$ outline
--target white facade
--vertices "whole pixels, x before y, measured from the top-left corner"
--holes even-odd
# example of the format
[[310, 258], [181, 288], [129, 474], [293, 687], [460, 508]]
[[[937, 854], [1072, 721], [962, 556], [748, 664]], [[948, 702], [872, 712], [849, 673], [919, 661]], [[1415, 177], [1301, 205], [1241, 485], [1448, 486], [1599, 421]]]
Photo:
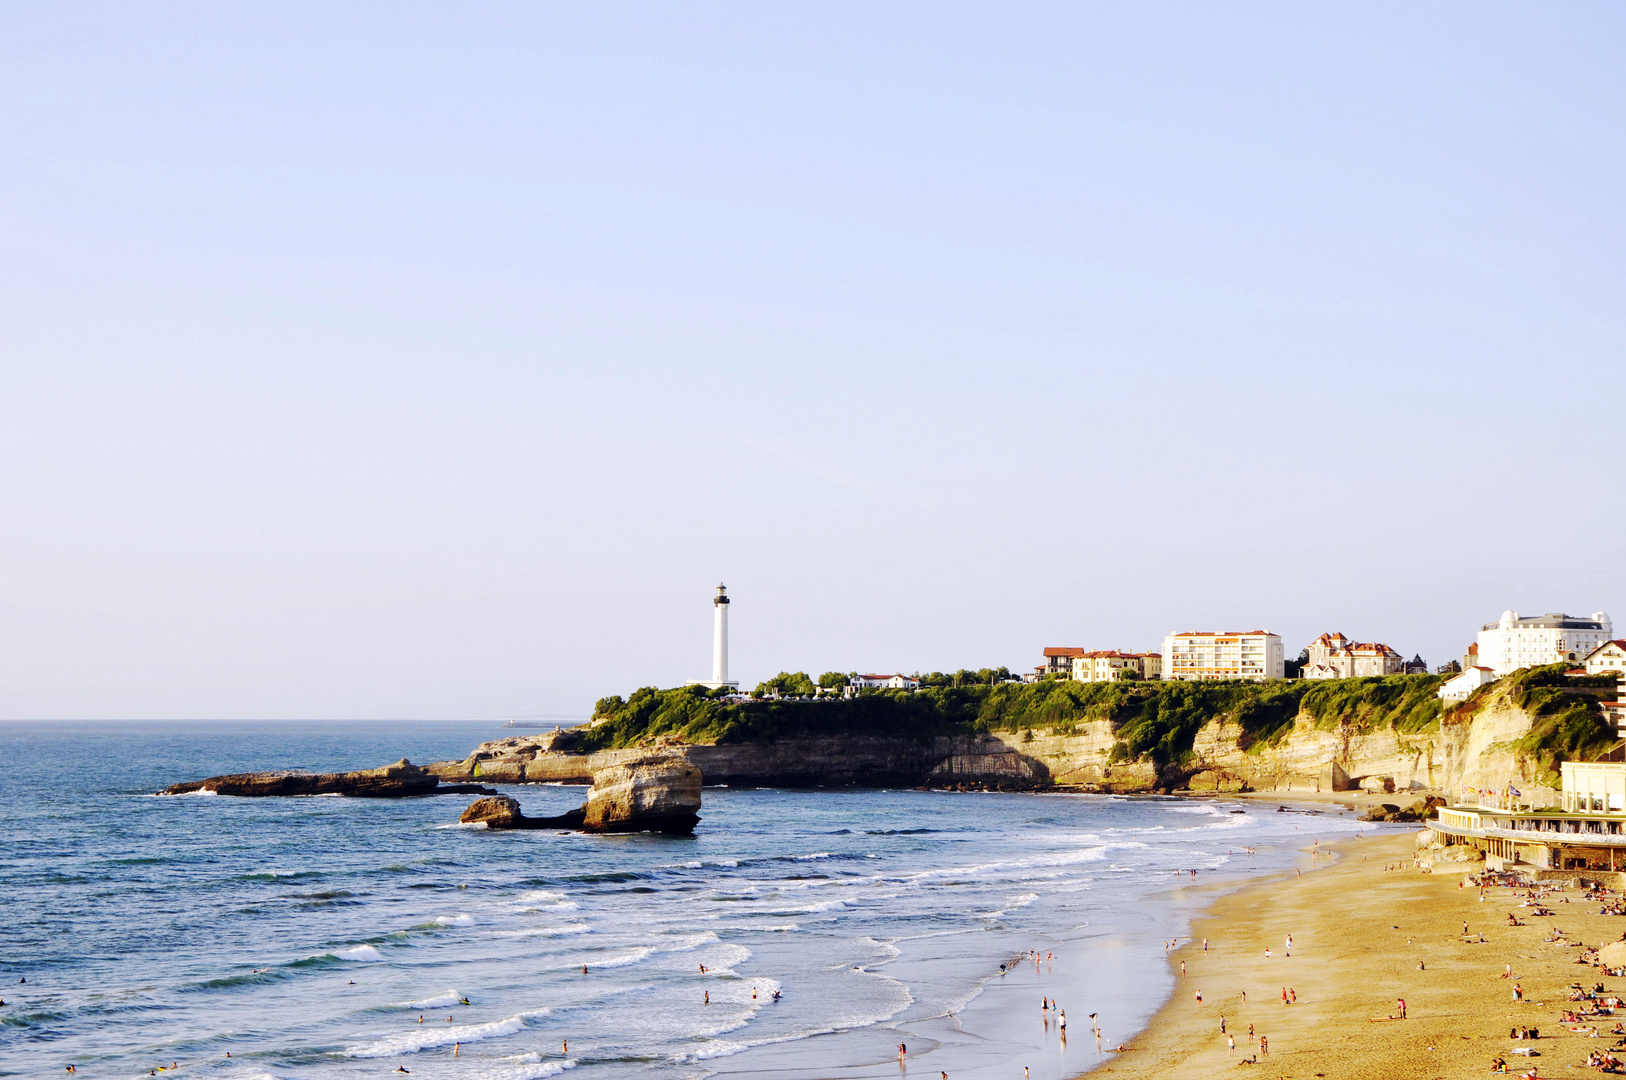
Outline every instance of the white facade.
[[1172, 633], [1165, 637], [1162, 653], [1163, 679], [1190, 681], [1232, 679], [1259, 681], [1284, 678], [1284, 654], [1280, 637], [1266, 630], [1245, 632], [1228, 632]]
[[1478, 666], [1468, 668], [1445, 682], [1437, 691], [1437, 695], [1446, 702], [1458, 702], [1466, 700], [1475, 690], [1496, 680], [1497, 676], [1490, 668]]
[[867, 688], [876, 689], [883, 688], [916, 690], [919, 686], [919, 680], [900, 674], [869, 674], [852, 676], [849, 680], [849, 685], [855, 688]]
[[1558, 613], [1522, 618], [1514, 611], [1508, 610], [1497, 623], [1484, 624], [1477, 638], [1479, 664], [1490, 668], [1500, 677], [1518, 669], [1556, 663], [1577, 663], [1612, 636], [1612, 625], [1607, 614], [1600, 611], [1589, 617], [1576, 617]]
[[1618, 763], [1565, 761], [1560, 763], [1561, 785], [1561, 807], [1565, 812], [1578, 813], [1609, 811], [1626, 811], [1626, 764]]
[[1613, 673], [1626, 673], [1626, 641], [1612, 640], [1603, 643], [1586, 656], [1583, 661], [1586, 672], [1590, 675]]

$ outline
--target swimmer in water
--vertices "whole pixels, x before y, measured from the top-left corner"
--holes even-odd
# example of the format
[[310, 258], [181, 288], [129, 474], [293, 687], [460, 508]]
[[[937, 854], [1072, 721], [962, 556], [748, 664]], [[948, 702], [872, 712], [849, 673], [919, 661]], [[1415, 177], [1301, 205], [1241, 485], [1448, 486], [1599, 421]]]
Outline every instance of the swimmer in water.
[[460, 999], [460, 1004], [467, 1006], [471, 1004], [470, 1000], [466, 996]]
[[709, 991], [704, 992], [704, 1003], [709, 1005]]
[[584, 963], [582, 970], [582, 975], [588, 975], [588, 967]]
[[418, 1019], [418, 1023], [421, 1024], [424, 1022], [424, 1017], [425, 1016], [421, 1015]]

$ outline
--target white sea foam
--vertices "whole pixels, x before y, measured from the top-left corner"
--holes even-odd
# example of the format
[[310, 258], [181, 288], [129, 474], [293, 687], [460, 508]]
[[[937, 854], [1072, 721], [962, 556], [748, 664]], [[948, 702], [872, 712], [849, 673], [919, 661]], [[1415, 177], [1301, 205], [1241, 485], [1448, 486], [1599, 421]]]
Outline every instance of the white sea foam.
[[456, 989], [448, 989], [426, 998], [393, 1003], [395, 1007], [406, 1009], [421, 1010], [453, 1006], [460, 1002], [462, 996]]
[[473, 917], [466, 913], [460, 913], [454, 916], [439, 916], [434, 921], [444, 927], [465, 927], [475, 925]]
[[517, 898], [518, 902], [531, 903], [538, 903], [559, 901], [564, 899], [565, 894], [547, 890], [531, 890], [522, 894]]
[[522, 939], [527, 938], [567, 936], [591, 932], [592, 926], [584, 921], [560, 926], [494, 931], [490, 936], [497, 937]]
[[331, 954], [340, 959], [349, 961], [364, 962], [382, 962], [386, 959], [374, 945], [364, 944], [345, 950], [337, 951]]
[[354, 1058], [376, 1058], [391, 1057], [458, 1043], [468, 1043], [513, 1035], [524, 1029], [526, 1018], [548, 1015], [548, 1008], [519, 1014], [483, 1024], [434, 1026], [430, 1025], [415, 1025], [408, 1030], [384, 1037], [373, 1042], [346, 1048], [345, 1055]]
[[588, 960], [587, 966], [601, 968], [614, 968], [632, 965], [640, 962], [646, 959], [656, 951], [653, 947], [641, 946], [621, 954], [600, 959]]
[[460, 822], [444, 823], [433, 826], [437, 829], [486, 829], [489, 824], [485, 821], [480, 821], [476, 822]]
[[576, 1061], [572, 1059], [557, 1061], [541, 1062], [539, 1055], [532, 1054], [510, 1059], [504, 1059], [485, 1068], [458, 1074], [473, 1080], [543, 1080], [575, 1067]]

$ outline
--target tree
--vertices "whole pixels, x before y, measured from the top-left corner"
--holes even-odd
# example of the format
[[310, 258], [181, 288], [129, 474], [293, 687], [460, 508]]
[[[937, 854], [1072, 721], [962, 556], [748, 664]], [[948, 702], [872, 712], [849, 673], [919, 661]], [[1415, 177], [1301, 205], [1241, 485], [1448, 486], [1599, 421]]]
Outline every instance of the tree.
[[783, 697], [812, 696], [815, 692], [814, 683], [805, 672], [788, 673], [782, 672], [756, 687], [756, 692], [764, 695], [776, 693]]
[[819, 677], [817, 685], [822, 688], [831, 689], [844, 687], [848, 685], [850, 676], [846, 673], [831, 671], [823, 674]]
[[1303, 668], [1308, 665], [1310, 658], [1308, 648], [1304, 647], [1296, 660], [1289, 660], [1284, 663], [1284, 677], [1288, 679], [1296, 679], [1301, 677]]

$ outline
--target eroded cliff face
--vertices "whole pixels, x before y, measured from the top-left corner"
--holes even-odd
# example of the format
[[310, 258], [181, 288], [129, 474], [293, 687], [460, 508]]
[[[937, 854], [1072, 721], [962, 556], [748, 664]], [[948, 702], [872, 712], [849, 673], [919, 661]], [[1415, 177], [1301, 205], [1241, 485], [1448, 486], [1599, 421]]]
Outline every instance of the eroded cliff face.
[[[1497, 790], [1511, 780], [1537, 806], [1557, 799], [1552, 790], [1535, 783], [1538, 769], [1506, 746], [1529, 731], [1529, 715], [1495, 695], [1471, 720], [1422, 734], [1404, 734], [1389, 730], [1361, 733], [1348, 723], [1325, 728], [1301, 714], [1291, 732], [1273, 744], [1245, 747], [1242, 726], [1224, 717], [1205, 725], [1195, 738], [1192, 761], [1160, 769], [1151, 762], [1110, 763], [1115, 737], [1107, 720], [1081, 724], [1067, 735], [1026, 732], [943, 737], [920, 740], [873, 737], [782, 740], [765, 744], [697, 745], [663, 742], [659, 749], [694, 763], [709, 784], [813, 786], [943, 786], [970, 784], [1020, 787], [1055, 786], [1122, 792], [1165, 790], [1345, 790], [1364, 786], [1386, 790], [1440, 790], [1455, 796], [1465, 786]], [[555, 748], [569, 743], [569, 737], [517, 736], [484, 744], [463, 761], [434, 763], [426, 768], [448, 781], [589, 783], [595, 771], [636, 761], [650, 754], [650, 746], [583, 754]]]

